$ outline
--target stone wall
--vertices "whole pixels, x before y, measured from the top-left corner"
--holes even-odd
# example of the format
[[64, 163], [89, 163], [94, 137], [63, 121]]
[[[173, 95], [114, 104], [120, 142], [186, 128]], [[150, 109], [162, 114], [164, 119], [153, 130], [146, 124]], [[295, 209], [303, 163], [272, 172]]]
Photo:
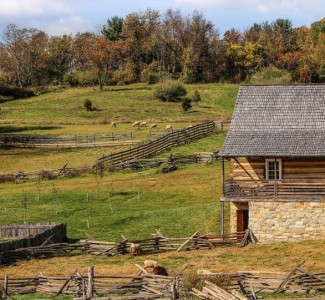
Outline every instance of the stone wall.
[[[310, 239], [325, 238], [325, 202], [249, 202], [249, 226], [260, 242], [265, 243], [271, 242], [292, 241]], [[235, 215], [232, 211], [232, 217]]]

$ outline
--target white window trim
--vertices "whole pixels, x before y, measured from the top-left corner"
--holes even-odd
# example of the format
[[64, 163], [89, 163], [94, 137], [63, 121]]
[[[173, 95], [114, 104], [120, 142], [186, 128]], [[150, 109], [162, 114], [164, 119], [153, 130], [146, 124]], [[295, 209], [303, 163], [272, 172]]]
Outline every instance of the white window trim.
[[282, 180], [282, 159], [266, 159], [265, 162], [265, 176], [266, 180], [270, 180], [269, 177], [269, 166], [268, 162], [275, 162], [275, 161], [279, 163], [279, 179], [277, 180]]

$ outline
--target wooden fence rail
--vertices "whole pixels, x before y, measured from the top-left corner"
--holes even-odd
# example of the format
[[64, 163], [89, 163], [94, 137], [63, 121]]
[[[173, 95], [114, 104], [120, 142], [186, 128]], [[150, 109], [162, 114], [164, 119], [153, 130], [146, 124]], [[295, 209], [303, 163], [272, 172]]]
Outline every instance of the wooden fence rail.
[[88, 240], [81, 240], [79, 244], [71, 244], [59, 242], [57, 243], [43, 243], [50, 238], [45, 239], [44, 237], [40, 238], [42, 243], [41, 245], [28, 244], [22, 242], [21, 247], [17, 248], [3, 247], [0, 253], [0, 264], [10, 264], [18, 260], [22, 260], [26, 259], [76, 255], [81, 253], [102, 256], [108, 256], [130, 254], [130, 246], [132, 242], [141, 245], [141, 254], [148, 254], [161, 253], [171, 251], [186, 251], [212, 249], [218, 247], [234, 245], [243, 246], [249, 243], [256, 243], [254, 236], [250, 231], [217, 235], [211, 234], [207, 235], [196, 232], [190, 237], [173, 238], [165, 237], [156, 229], [156, 233], [150, 238], [139, 240], [128, 240], [123, 235], [123, 240], [119, 242], [112, 242]]
[[7, 147], [30, 148], [46, 148], [50, 149], [55, 148], [76, 148], [99, 147], [105, 146], [124, 145], [132, 145], [136, 144], [140, 142], [139, 140], [134, 140], [132, 132], [129, 133], [115, 134], [114, 133], [105, 135], [103, 134], [98, 134], [79, 136], [52, 136], [34, 135], [4, 134], [0, 134], [0, 147]]
[[[158, 139], [127, 150], [99, 158], [96, 163], [91, 166], [76, 168], [67, 167], [67, 164], [60, 169], [47, 169], [36, 171], [23, 172], [22, 171], [4, 174], [0, 174], [0, 183], [9, 182], [17, 182], [29, 180], [35, 180], [52, 179], [60, 177], [78, 176], [79, 175], [93, 170], [97, 173], [107, 170], [113, 171], [125, 168], [130, 168], [137, 169], [142, 159], [155, 155], [173, 146], [175, 146], [201, 138], [209, 134], [220, 130], [220, 126], [216, 126], [217, 121], [213, 122], [207, 122], [196, 125], [190, 128], [180, 130], [166, 135]], [[180, 163], [199, 162], [212, 161], [217, 159], [217, 152], [213, 153], [198, 153], [193, 155], [193, 157], [173, 157]], [[158, 160], [144, 163], [148, 167], [153, 167], [161, 165], [161, 159], [156, 159]]]
[[104, 168], [113, 169], [117, 169], [123, 167], [123, 165], [129, 161], [146, 158], [151, 156], [156, 155], [174, 146], [176, 146], [196, 140], [208, 135], [216, 131], [215, 122], [204, 122], [204, 123], [195, 125], [195, 126], [188, 128], [184, 128], [170, 133], [162, 137], [152, 141], [143, 144], [128, 150], [102, 157], [103, 158], [98, 159], [98, 164], [103, 166]]
[[45, 276], [42, 274], [38, 274], [34, 277], [30, 278], [18, 278], [6, 276], [0, 286], [0, 291], [2, 295], [1, 299], [5, 299], [9, 296], [17, 294], [23, 294], [34, 293], [52, 295], [67, 295], [75, 297], [75, 299], [91, 299], [94, 297], [102, 297], [106, 296], [110, 299], [178, 299], [179, 277], [151, 275], [147, 272], [132, 276], [122, 275], [95, 275], [93, 267], [89, 267], [87, 275], [81, 274], [77, 271], [70, 276]]
[[325, 272], [312, 273], [302, 269], [300, 267], [296, 267], [290, 272], [278, 272], [256, 271], [240, 271], [236, 273], [213, 273], [202, 275], [205, 278], [213, 281], [217, 278], [227, 278], [229, 282], [227, 286], [228, 291], [236, 289], [241, 291], [245, 294], [250, 293], [252, 290], [256, 293], [260, 292], [271, 293], [277, 293], [281, 292], [292, 293], [312, 293], [318, 291], [325, 291]]

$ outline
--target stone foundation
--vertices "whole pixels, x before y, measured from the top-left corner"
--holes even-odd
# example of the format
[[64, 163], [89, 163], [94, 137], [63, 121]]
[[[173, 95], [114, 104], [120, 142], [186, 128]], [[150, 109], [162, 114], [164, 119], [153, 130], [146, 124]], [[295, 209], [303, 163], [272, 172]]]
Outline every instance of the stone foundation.
[[[325, 238], [325, 202], [295, 202], [289, 201], [285, 202], [274, 202], [266, 201], [254, 202], [248, 202], [249, 210], [249, 226], [260, 242], [265, 243], [314, 239]], [[237, 218], [236, 213], [237, 209], [242, 209], [243, 204], [235, 203], [231, 203], [230, 214], [230, 231], [235, 232], [237, 228]]]

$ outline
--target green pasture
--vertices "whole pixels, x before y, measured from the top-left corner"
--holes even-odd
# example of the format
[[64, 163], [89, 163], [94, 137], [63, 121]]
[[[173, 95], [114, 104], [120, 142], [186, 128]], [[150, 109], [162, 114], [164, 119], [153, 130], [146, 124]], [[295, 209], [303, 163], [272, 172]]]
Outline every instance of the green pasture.
[[[125, 171], [116, 173], [105, 173], [103, 177], [93, 173], [85, 174], [80, 177], [32, 182], [8, 183], [0, 184], [0, 224], [55, 221], [68, 223], [69, 236], [73, 238], [82, 238], [96, 234], [98, 239], [111, 240], [119, 239], [121, 233], [132, 238], [148, 237], [157, 227], [168, 236], [182, 236], [190, 234], [199, 229], [205, 232], [218, 232], [220, 228], [219, 196], [221, 191], [220, 162], [211, 164], [182, 166], [175, 172], [168, 174], [158, 174], [158, 168], [136, 172]], [[152, 87], [144, 83], [120, 87], [106, 87], [105, 92], [98, 92], [96, 88], [70, 88], [58, 90], [32, 98], [1, 103], [0, 120], [0, 133], [8, 133], [53, 135], [69, 135], [118, 134], [132, 132], [132, 137], [137, 140], [146, 140], [150, 138], [150, 124], [154, 122], [159, 125], [156, 131], [164, 131], [166, 124], [172, 124], [175, 130], [207, 120], [226, 119], [230, 117], [238, 86], [206, 84], [186, 86], [188, 91], [199, 90], [202, 100], [199, 105], [195, 105], [191, 113], [184, 113], [179, 103], [158, 101], [153, 98]], [[101, 147], [85, 149], [18, 149], [12, 148], [0, 149], [0, 173], [23, 171], [36, 171], [48, 168], [59, 168], [68, 163], [68, 167], [82, 167], [91, 165], [101, 156], [126, 149], [131, 146]], [[225, 137], [225, 133], [211, 135], [193, 143], [173, 148], [159, 155], [188, 155], [197, 152], [210, 152], [220, 149]], [[85, 98], [91, 99], [98, 111], [86, 112], [82, 105]], [[134, 120], [148, 121], [148, 126], [139, 130], [131, 126]], [[117, 122], [117, 127], [113, 128], [108, 124], [113, 120]]]
[[104, 240], [115, 240], [120, 238], [121, 232], [132, 239], [147, 237], [157, 228], [167, 235], [172, 236], [180, 236], [189, 235], [199, 229], [205, 232], [218, 232], [220, 227], [219, 201], [221, 189], [221, 183], [220, 174], [221, 170], [220, 163], [193, 165], [179, 168], [176, 172], [166, 174], [158, 174], [156, 168], [140, 172], [132, 172], [110, 173], [101, 178], [94, 174], [89, 174], [78, 178], [50, 180], [15, 184], [9, 183], [0, 185], [0, 224], [7, 224], [29, 222], [64, 222], [68, 224], [68, 236], [74, 238], [82, 238], [96, 234], [96, 238]]
[[[63, 124], [105, 124], [115, 121], [122, 123], [131, 122], [138, 120], [150, 122], [175, 122], [179, 121], [198, 122], [208, 119], [213, 120], [226, 118], [230, 118], [238, 89], [238, 85], [201, 84], [185, 85], [189, 95], [196, 89], [200, 92], [202, 100], [198, 105], [194, 105], [192, 110], [185, 113], [182, 109], [181, 104], [177, 102], [163, 102], [154, 98], [153, 93], [153, 86], [145, 84], [133, 84], [131, 85], [116, 87], [106, 87], [104, 92], [99, 92], [97, 87], [79, 88], [66, 88], [58, 89], [52, 92], [26, 99], [20, 99], [1, 103], [0, 119], [1, 123], [10, 124], [27, 124], [50, 125], [54, 124], [58, 125]], [[85, 110], [83, 103], [85, 99], [91, 100], [96, 110], [90, 112]]]

